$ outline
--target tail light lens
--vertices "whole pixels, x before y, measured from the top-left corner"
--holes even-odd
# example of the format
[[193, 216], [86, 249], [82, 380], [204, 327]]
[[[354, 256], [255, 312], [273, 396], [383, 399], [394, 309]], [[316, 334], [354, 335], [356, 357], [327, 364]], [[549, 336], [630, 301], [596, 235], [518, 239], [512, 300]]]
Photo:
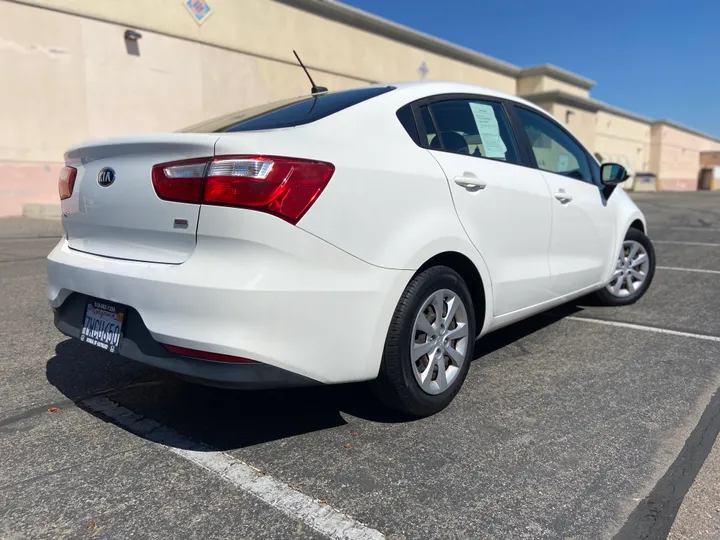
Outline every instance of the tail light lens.
[[68, 199], [71, 196], [73, 191], [77, 173], [76, 168], [66, 166], [61, 169], [59, 176], [58, 185], [60, 200]]
[[175, 202], [200, 203], [203, 190], [205, 172], [209, 160], [205, 158], [200, 159], [188, 160], [179, 162], [160, 164], [153, 167], [152, 174], [152, 179], [155, 191], [161, 199]]
[[329, 163], [281, 157], [253, 156], [224, 156], [211, 159], [192, 160], [155, 165], [152, 175], [154, 187], [159, 197], [165, 200], [237, 207], [259, 210], [276, 215], [293, 224], [297, 223], [321, 193], [334, 173], [334, 166]]

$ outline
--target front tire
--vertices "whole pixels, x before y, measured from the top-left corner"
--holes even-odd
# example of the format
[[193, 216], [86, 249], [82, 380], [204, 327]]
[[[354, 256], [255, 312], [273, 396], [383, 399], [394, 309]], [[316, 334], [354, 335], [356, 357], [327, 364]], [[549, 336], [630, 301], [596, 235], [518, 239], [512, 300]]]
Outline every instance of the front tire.
[[465, 379], [473, 356], [475, 334], [475, 313], [471, 295], [465, 282], [457, 272], [445, 266], [437, 266], [425, 270], [414, 277], [406, 288], [397, 306], [388, 331], [379, 375], [372, 385], [377, 396], [387, 405], [407, 415], [421, 417], [432, 415], [445, 408], [456, 395]]
[[653, 280], [656, 262], [654, 248], [649, 238], [641, 231], [631, 227], [627, 233], [617, 260], [613, 277], [607, 285], [596, 293], [597, 298], [605, 306], [622, 306], [632, 304], [639, 300], [645, 293]]

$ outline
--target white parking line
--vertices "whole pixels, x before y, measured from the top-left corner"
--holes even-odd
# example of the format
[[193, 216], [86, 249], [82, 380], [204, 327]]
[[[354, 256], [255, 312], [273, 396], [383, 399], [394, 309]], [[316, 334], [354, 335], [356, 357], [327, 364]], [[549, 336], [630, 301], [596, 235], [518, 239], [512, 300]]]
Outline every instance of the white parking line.
[[696, 269], [677, 267], [657, 266], [656, 269], [663, 270], [679, 271], [692, 272], [712, 274], [719, 274], [720, 276], [720, 271], [716, 270]]
[[658, 333], [691, 338], [716, 342], [720, 342], [720, 337], [694, 333], [671, 330], [655, 327], [635, 324], [582, 317], [569, 316], [565, 319], [584, 322], [611, 326]]
[[109, 418], [116, 423], [134, 433], [164, 445], [173, 453], [214, 474], [241, 490], [253, 495], [267, 504], [294, 519], [299, 520], [312, 529], [332, 539], [341, 540], [382, 540], [386, 537], [379, 531], [368, 527], [322, 502], [300, 492], [279, 480], [263, 473], [242, 461], [222, 452], [214, 451], [203, 445], [193, 442], [176, 431], [153, 420], [143, 417], [105, 397], [89, 398], [81, 402], [84, 406]]
[[691, 231], [696, 232], [720, 232], [720, 228], [712, 227], [671, 227], [672, 231], [673, 230]]
[[694, 242], [681, 241], [659, 240], [651, 240], [655, 244], [667, 244], [688, 245], [697, 246], [716, 247], [720, 247], [720, 244], [716, 243]]

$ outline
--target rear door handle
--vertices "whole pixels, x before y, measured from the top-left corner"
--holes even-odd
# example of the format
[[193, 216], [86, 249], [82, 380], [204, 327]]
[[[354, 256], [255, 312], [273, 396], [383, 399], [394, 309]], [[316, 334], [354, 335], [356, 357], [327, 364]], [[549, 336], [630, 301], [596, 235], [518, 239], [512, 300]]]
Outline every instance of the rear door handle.
[[572, 195], [568, 193], [561, 189], [556, 194], [555, 192], [554, 197], [562, 204], [566, 204], [572, 201], [573, 199]]
[[454, 182], [458, 185], [466, 189], [471, 190], [479, 190], [484, 189], [487, 185], [486, 181], [480, 179], [471, 173], [466, 173], [463, 175], [454, 177]]

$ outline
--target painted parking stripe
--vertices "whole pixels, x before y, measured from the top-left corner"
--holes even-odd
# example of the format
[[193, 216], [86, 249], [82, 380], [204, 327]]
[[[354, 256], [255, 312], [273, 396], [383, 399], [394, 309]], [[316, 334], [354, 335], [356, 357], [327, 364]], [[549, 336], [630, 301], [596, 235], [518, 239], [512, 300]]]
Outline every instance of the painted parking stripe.
[[664, 334], [676, 336], [693, 338], [703, 340], [716, 342], [720, 343], [720, 337], [715, 336], [678, 331], [655, 327], [622, 322], [610, 321], [585, 317], [568, 316], [564, 319], [604, 325], [631, 329]]
[[720, 247], [720, 244], [716, 243], [695, 242], [681, 241], [659, 240], [651, 240], [655, 244], [667, 244], [686, 245], [697, 246], [716, 247]]
[[716, 232], [716, 233], [720, 232], [720, 228], [712, 227], [671, 227], [672, 230], [692, 231], [695, 232]]
[[335, 540], [382, 540], [386, 538], [380, 531], [370, 528], [324, 503], [300, 492], [279, 480], [223, 452], [214, 451], [210, 448], [192, 441], [178, 432], [153, 420], [143, 417], [105, 397], [96, 397], [81, 401], [81, 405], [98, 413], [124, 428], [145, 438], [166, 446], [169, 451], [218, 476], [235, 487], [256, 497], [277, 510], [296, 520], [300, 520], [306, 525], [321, 534]]
[[711, 274], [716, 274], [720, 275], [720, 271], [718, 270], [695, 269], [687, 268], [677, 267], [657, 266], [656, 269], [663, 270], [678, 271], [691, 272]]

